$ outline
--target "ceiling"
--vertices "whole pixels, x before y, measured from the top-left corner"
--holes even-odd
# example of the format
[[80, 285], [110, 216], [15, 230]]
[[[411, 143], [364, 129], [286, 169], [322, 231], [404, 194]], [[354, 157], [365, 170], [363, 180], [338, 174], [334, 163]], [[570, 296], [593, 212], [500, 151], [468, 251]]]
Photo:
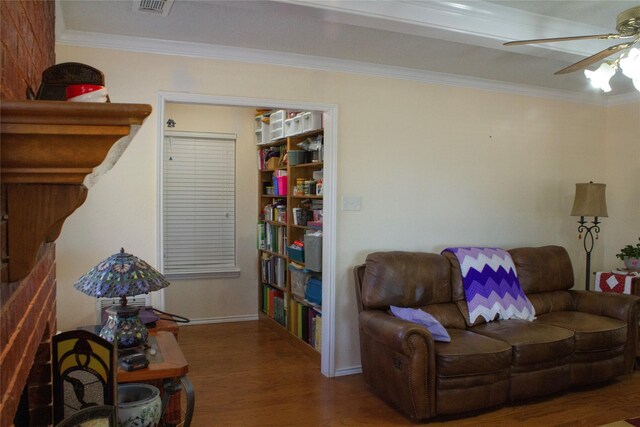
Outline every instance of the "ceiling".
[[340, 0], [220, 1], [199, 1], [175, 0], [167, 16], [134, 11], [134, 1], [57, 0], [56, 38], [59, 43], [210, 57], [373, 74], [458, 85], [495, 88], [510, 91], [600, 102], [616, 98], [633, 99], [638, 95], [630, 80], [619, 73], [611, 79], [612, 92], [605, 94], [590, 87], [582, 72], [554, 77], [554, 72], [620, 41], [589, 40], [537, 45], [505, 47], [504, 42], [519, 39], [614, 33], [617, 13], [639, 5], [637, 1], [583, 1], [577, 0], [529, 1], [523, 0], [501, 1], [462, 0], [442, 1], [344, 1]]

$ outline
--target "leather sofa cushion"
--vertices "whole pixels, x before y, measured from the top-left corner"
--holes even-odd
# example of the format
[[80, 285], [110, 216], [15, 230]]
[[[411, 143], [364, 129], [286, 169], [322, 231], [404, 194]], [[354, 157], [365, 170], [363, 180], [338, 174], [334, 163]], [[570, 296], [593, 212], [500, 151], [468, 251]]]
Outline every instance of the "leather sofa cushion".
[[481, 374], [498, 371], [509, 368], [511, 360], [511, 346], [502, 341], [461, 329], [450, 328], [448, 331], [451, 338], [451, 343], [435, 342], [436, 370], [438, 377], [455, 377]]
[[380, 252], [369, 254], [366, 259], [366, 267], [362, 285], [362, 302], [364, 310], [375, 309], [387, 309], [391, 305], [402, 307], [422, 307], [428, 304], [451, 302], [451, 288], [449, 282], [450, 269], [447, 260], [439, 254], [395, 251], [396, 252]]
[[546, 313], [557, 311], [570, 311], [574, 309], [573, 304], [573, 300], [570, 293], [564, 290], [562, 291], [555, 291], [531, 294], [527, 295], [527, 296], [533, 305], [536, 311], [536, 317]]
[[442, 254], [448, 261], [450, 265], [450, 271], [452, 294], [452, 299], [454, 302], [461, 301], [466, 301], [465, 296], [464, 286], [463, 286], [461, 270], [459, 262], [457, 258], [453, 253], [447, 251]]
[[439, 304], [431, 304], [424, 307], [422, 309], [436, 318], [439, 322], [442, 325], [446, 328], [452, 328], [465, 329], [466, 325], [461, 313], [456, 305], [452, 303], [443, 303]]
[[575, 352], [592, 352], [609, 350], [623, 346], [627, 340], [627, 324], [619, 320], [587, 313], [574, 311], [561, 311], [559, 312], [552, 312], [539, 316], [536, 322], [557, 326], [574, 331], [575, 341]]
[[[473, 326], [485, 323], [487, 321], [481, 316], [477, 317], [473, 323], [470, 322], [468, 307], [466, 299], [459, 260], [457, 258], [452, 252], [447, 251], [442, 254], [448, 261], [450, 265], [450, 271], [452, 295], [452, 301], [455, 302], [467, 326]], [[499, 315], [496, 314], [496, 320]]]
[[513, 353], [511, 363], [515, 367], [523, 367], [527, 365], [533, 365], [544, 366], [551, 362], [565, 358], [573, 352], [574, 346], [574, 333], [570, 330], [547, 324], [516, 319], [511, 319], [491, 322], [472, 327], [471, 331], [503, 341], [511, 345]]
[[509, 250], [515, 265], [520, 283], [525, 294], [563, 290], [567, 290], [573, 287], [574, 283], [573, 270], [569, 256], [567, 252], [563, 247], [557, 246], [543, 246], [545, 247], [527, 248], [518, 248]]

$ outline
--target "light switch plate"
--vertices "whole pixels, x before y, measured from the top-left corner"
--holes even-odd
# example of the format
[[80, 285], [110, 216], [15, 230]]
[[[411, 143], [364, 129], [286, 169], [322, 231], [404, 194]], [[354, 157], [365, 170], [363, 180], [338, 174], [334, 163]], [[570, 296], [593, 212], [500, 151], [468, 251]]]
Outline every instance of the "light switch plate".
[[357, 211], [361, 210], [361, 197], [359, 196], [343, 196], [342, 201], [342, 210], [347, 211]]

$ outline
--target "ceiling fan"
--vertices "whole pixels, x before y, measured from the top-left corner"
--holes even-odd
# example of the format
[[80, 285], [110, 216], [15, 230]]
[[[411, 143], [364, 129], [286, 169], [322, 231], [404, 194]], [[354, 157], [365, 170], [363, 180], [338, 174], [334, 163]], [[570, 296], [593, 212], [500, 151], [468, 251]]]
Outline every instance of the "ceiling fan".
[[618, 14], [616, 22], [616, 29], [619, 33], [614, 33], [598, 35], [592, 35], [537, 39], [514, 41], [504, 43], [505, 46], [557, 42], [577, 40], [594, 39], [610, 40], [615, 39], [632, 39], [631, 41], [614, 45], [558, 71], [553, 74], [565, 74], [584, 69], [590, 65], [606, 58], [615, 53], [629, 48], [640, 41], [640, 5], [626, 10]]

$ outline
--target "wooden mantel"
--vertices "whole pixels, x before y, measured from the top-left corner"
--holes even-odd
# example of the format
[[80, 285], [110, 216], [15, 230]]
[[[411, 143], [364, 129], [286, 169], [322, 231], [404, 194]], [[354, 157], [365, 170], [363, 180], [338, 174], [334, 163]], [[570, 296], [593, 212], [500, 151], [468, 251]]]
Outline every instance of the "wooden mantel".
[[95, 183], [99, 176], [109, 170], [124, 151], [144, 120], [151, 112], [151, 106], [145, 104], [79, 103], [59, 101], [3, 101], [0, 107], [1, 135], [1, 182], [7, 186], [8, 266], [10, 282], [24, 278], [34, 265], [38, 250], [42, 243], [54, 241], [59, 235], [66, 218], [85, 201], [88, 189]]

